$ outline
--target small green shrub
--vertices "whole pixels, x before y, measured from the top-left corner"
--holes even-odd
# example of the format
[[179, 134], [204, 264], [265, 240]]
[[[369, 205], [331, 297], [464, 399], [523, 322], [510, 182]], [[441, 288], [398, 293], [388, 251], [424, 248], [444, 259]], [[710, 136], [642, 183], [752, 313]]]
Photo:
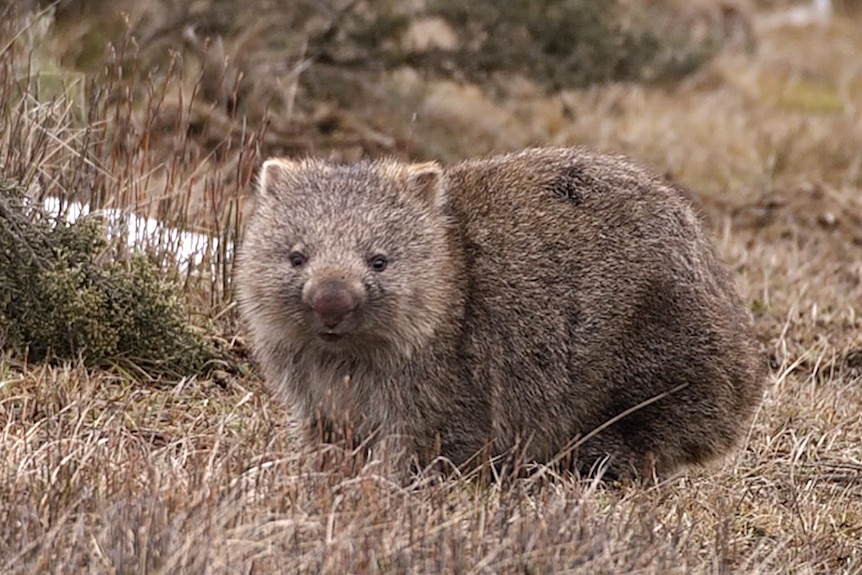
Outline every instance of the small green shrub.
[[36, 362], [82, 359], [87, 364], [97, 366], [116, 364], [134, 365], [154, 375], [175, 375], [190, 374], [204, 369], [213, 352], [202, 336], [189, 325], [177, 289], [159, 278], [153, 265], [141, 254], [124, 261], [102, 257], [108, 247], [103, 228], [95, 218], [83, 218], [72, 223], [50, 216], [35, 206], [27, 205], [24, 195], [12, 184], [0, 182], [0, 340], [3, 346]]
[[675, 21], [672, 6], [655, 3], [648, 11], [612, 0], [478, 0], [469, 3], [458, 0], [428, 0], [426, 15], [443, 17], [462, 40], [456, 49], [411, 53], [398, 46], [397, 38], [407, 26], [407, 17], [394, 13], [389, 0], [376, 0], [362, 13], [361, 24], [351, 38], [365, 48], [369, 57], [394, 65], [407, 63], [448, 73], [456, 72], [477, 80], [496, 71], [524, 74], [553, 88], [571, 87], [616, 80], [648, 81], [678, 78], [690, 73], [714, 55], [720, 46], [718, 37], [695, 38], [689, 30]]

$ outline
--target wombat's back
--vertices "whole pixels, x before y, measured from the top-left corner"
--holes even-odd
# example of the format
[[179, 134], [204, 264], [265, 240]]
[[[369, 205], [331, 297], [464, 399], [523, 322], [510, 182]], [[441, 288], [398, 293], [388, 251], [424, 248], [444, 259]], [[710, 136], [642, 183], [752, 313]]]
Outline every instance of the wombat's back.
[[465, 162], [447, 171], [448, 196], [461, 227], [470, 287], [464, 321], [466, 349], [473, 385], [486, 385], [490, 394], [495, 443], [501, 451], [520, 441], [528, 459], [547, 461], [574, 440], [589, 438], [578, 447], [579, 458], [588, 464], [610, 455], [612, 469], [623, 475], [646, 472], [653, 464], [660, 473], [683, 463], [703, 461], [729, 449], [742, 434], [760, 397], [765, 371], [750, 332], [747, 314], [689, 202], [680, 191], [623, 160], [576, 149], [551, 148]]

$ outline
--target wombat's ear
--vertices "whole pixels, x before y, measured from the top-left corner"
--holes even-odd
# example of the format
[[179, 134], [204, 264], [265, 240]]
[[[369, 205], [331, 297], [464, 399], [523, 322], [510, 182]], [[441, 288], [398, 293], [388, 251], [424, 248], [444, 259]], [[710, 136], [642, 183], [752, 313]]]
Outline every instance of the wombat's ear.
[[407, 183], [409, 188], [415, 193], [431, 205], [437, 208], [442, 207], [446, 200], [443, 182], [443, 168], [436, 162], [426, 162], [422, 163], [412, 164], [407, 166]]
[[273, 158], [265, 161], [262, 166], [258, 179], [257, 190], [259, 197], [267, 197], [272, 195], [278, 191], [290, 187], [294, 180], [294, 176], [299, 166], [299, 162], [294, 160], [278, 158]]

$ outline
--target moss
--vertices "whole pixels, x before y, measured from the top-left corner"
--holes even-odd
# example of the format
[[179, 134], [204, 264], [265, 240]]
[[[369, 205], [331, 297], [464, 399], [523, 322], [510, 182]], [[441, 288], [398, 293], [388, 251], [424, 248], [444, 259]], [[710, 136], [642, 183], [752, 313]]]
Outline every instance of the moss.
[[108, 247], [102, 227], [96, 219], [86, 218], [70, 223], [51, 217], [35, 207], [27, 205], [23, 194], [12, 184], [0, 182], [0, 339], [5, 347], [36, 362], [52, 362], [82, 359], [87, 365], [102, 366], [117, 364], [134, 365], [155, 376], [191, 374], [203, 370], [213, 353], [201, 334], [187, 323], [187, 314], [175, 287], [160, 279], [154, 266], [141, 254], [124, 261], [104, 257]]

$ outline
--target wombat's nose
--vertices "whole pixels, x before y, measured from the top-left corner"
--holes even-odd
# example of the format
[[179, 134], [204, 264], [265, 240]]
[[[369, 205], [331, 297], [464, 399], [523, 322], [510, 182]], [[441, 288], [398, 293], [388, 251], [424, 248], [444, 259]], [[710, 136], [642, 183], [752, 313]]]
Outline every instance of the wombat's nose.
[[339, 281], [332, 280], [325, 282], [318, 287], [312, 295], [310, 305], [313, 312], [324, 326], [328, 328], [334, 328], [357, 308], [357, 300], [345, 284]]

